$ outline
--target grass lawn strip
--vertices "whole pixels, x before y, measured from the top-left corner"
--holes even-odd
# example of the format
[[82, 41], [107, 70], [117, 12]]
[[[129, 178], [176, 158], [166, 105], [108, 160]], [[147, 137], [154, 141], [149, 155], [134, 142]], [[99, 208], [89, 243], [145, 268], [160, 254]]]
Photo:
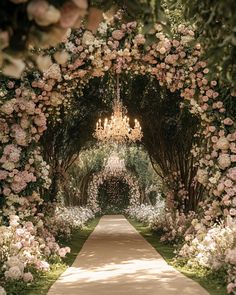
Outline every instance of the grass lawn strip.
[[77, 230], [72, 233], [72, 238], [68, 241], [60, 241], [60, 246], [67, 246], [71, 248], [71, 252], [64, 258], [62, 262], [54, 263], [51, 266], [51, 270], [41, 275], [30, 285], [24, 290], [19, 295], [46, 295], [50, 287], [67, 268], [72, 265], [72, 264], [89, 236], [93, 231], [98, 223], [100, 218], [95, 218], [87, 223], [86, 226], [82, 229]]
[[212, 295], [227, 295], [226, 284], [223, 280], [223, 276], [220, 272], [213, 273], [207, 269], [194, 267], [192, 268], [188, 267], [181, 259], [176, 260], [175, 247], [170, 244], [166, 244], [160, 241], [161, 235], [151, 230], [148, 226], [141, 223], [135, 220], [128, 218], [128, 220], [145, 239], [155, 248], [166, 261], [169, 264], [188, 277], [196, 281], [203, 287]]

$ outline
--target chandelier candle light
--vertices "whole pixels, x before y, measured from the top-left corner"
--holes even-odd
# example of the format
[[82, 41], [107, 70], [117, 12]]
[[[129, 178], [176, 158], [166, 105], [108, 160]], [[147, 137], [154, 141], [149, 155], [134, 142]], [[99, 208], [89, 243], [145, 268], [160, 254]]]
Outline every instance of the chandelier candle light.
[[102, 124], [102, 120], [100, 118], [96, 124], [96, 129], [93, 135], [97, 140], [106, 142], [111, 141], [116, 143], [133, 142], [139, 141], [142, 139], [143, 135], [139, 121], [136, 118], [134, 121], [134, 128], [130, 128], [129, 119], [126, 114], [128, 110], [124, 107], [120, 98], [119, 77], [117, 74], [117, 95], [113, 102], [113, 113], [110, 120], [106, 119], [104, 120], [104, 124]]

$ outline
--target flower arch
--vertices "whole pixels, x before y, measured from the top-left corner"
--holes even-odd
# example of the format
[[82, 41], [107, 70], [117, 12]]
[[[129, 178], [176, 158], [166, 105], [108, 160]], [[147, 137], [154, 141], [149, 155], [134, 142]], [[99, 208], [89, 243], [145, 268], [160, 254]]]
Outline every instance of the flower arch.
[[114, 176], [120, 179], [121, 179], [129, 185], [130, 189], [130, 204], [131, 206], [135, 206], [140, 204], [140, 193], [138, 180], [131, 173], [127, 171], [126, 170], [121, 172], [115, 173], [109, 173], [105, 170], [103, 170], [99, 172], [94, 174], [88, 186], [88, 199], [87, 204], [90, 209], [95, 213], [100, 211], [99, 205], [98, 202], [98, 196], [99, 188], [107, 179], [108, 181], [110, 177]]
[[34, 215], [37, 211], [37, 204], [42, 201], [39, 188], [50, 184], [47, 164], [43, 161], [37, 143], [47, 127], [47, 120], [54, 118], [58, 120], [57, 116], [62, 106], [69, 111], [74, 94], [82, 91], [85, 84], [94, 77], [104, 77], [108, 72], [112, 74], [123, 73], [149, 75], [158, 80], [161, 85], [166, 87], [172, 92], [179, 91], [184, 103], [189, 106], [190, 112], [200, 116], [202, 129], [198, 131], [205, 137], [204, 147], [193, 147], [193, 154], [199, 167], [198, 180], [205, 185], [209, 193], [209, 199], [207, 200], [205, 222], [209, 222], [217, 216], [236, 215], [235, 191], [236, 171], [236, 139], [235, 122], [225, 115], [225, 107], [217, 89], [217, 80], [209, 80], [209, 70], [205, 61], [201, 59], [201, 44], [194, 44], [194, 32], [191, 28], [180, 25], [173, 38], [169, 38], [160, 25], [155, 25], [154, 40], [149, 45], [145, 36], [139, 33], [139, 29], [136, 22], [121, 24], [118, 16], [116, 21], [110, 24], [102, 23], [96, 36], [89, 31], [81, 29], [70, 33], [64, 43], [55, 48], [38, 52], [38, 56], [35, 62], [40, 70], [36, 70], [32, 64], [28, 64], [28, 70], [21, 80], [3, 79], [0, 94], [2, 98], [0, 108], [1, 115], [0, 124], [0, 139], [2, 143], [0, 158], [1, 167], [0, 172], [1, 185], [0, 190], [4, 197], [4, 214], [8, 216], [15, 212]]

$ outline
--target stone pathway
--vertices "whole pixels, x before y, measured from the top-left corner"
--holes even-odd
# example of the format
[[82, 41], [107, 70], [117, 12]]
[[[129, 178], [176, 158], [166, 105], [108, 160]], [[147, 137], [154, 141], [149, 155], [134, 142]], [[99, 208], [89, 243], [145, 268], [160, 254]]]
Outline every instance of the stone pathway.
[[156, 251], [135, 229], [122, 215], [107, 215], [102, 217], [99, 223], [84, 245], [77, 257], [72, 266], [65, 271], [49, 290], [48, 295], [155, 295], [209, 295], [209, 293], [198, 284], [185, 276], [167, 264], [164, 260]]

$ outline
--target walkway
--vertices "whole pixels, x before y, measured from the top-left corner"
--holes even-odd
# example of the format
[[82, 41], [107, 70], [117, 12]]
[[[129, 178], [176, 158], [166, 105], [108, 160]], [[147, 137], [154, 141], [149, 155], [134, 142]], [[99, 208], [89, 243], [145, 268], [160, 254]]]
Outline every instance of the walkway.
[[151, 245], [145, 240], [123, 216], [119, 215], [107, 215], [102, 217], [99, 223], [84, 245], [72, 266], [65, 271], [49, 290], [48, 295], [155, 295], [210, 295], [200, 285], [183, 275], [167, 264]]

